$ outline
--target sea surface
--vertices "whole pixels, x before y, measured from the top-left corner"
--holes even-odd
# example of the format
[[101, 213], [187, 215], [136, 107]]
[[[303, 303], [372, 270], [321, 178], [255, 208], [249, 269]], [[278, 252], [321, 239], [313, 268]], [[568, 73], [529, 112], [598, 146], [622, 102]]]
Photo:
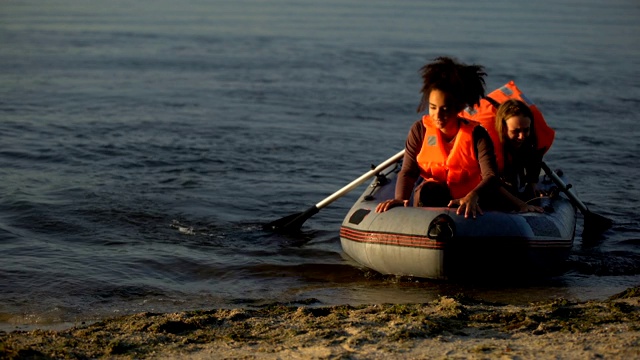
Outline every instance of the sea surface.
[[[103, 1], [65, 0], [5, 0], [0, 2], [0, 330], [64, 327], [135, 312], [169, 312], [207, 308], [255, 306], [272, 302], [309, 303], [320, 305], [431, 301], [442, 295], [462, 294], [484, 300], [516, 304], [561, 297], [576, 300], [602, 299], [640, 283], [640, 3], [636, 0], [529, 1], [395, 1], [125, 0]], [[489, 92], [512, 79], [534, 100], [558, 133], [546, 160], [553, 169], [562, 169], [591, 211], [614, 220], [615, 226], [600, 236], [583, 233], [583, 216], [579, 216], [575, 244], [565, 273], [549, 279], [492, 284], [439, 282], [380, 275], [362, 268], [342, 252], [339, 240], [340, 222], [365, 186], [347, 194], [306, 221], [300, 234], [278, 234], [263, 230], [263, 224], [309, 208], [402, 149], [409, 128], [417, 118], [420, 83], [418, 68], [441, 54], [486, 66]]]

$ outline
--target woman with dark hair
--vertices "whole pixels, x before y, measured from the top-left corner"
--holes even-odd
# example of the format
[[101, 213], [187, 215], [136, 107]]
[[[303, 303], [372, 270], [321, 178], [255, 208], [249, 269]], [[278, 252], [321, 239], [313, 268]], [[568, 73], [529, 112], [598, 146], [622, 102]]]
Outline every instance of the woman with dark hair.
[[457, 115], [465, 108], [475, 106], [485, 94], [484, 67], [477, 65], [467, 65], [448, 57], [440, 57], [420, 68], [423, 84], [421, 89], [422, 97], [416, 112], [420, 113], [428, 109], [428, 113], [413, 124], [406, 141], [403, 164], [398, 176], [395, 193], [395, 198], [378, 204], [375, 212], [383, 212], [397, 206], [409, 206], [409, 201], [418, 179], [422, 177], [422, 183], [416, 187], [414, 197], [414, 206], [458, 206], [457, 214], [475, 218], [477, 214], [483, 214], [478, 202], [480, 197], [491, 196], [497, 187], [496, 164], [493, 144], [486, 130], [475, 122], [469, 121]]

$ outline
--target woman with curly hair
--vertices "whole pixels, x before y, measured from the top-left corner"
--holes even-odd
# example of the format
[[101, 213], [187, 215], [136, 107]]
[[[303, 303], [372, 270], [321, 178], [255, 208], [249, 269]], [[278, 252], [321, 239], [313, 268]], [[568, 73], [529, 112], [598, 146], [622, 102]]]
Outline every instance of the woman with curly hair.
[[396, 185], [395, 198], [378, 204], [375, 212], [383, 212], [397, 206], [408, 206], [418, 178], [423, 180], [415, 189], [413, 206], [457, 206], [457, 214], [475, 218], [477, 214], [483, 214], [478, 202], [480, 197], [491, 196], [497, 191], [496, 163], [493, 144], [486, 130], [481, 125], [457, 116], [466, 107], [476, 105], [485, 94], [484, 67], [477, 65], [467, 65], [448, 57], [439, 57], [419, 69], [423, 82], [421, 91], [422, 97], [416, 112], [421, 113], [428, 109], [428, 114], [424, 114], [412, 127], [406, 140], [404, 160]]

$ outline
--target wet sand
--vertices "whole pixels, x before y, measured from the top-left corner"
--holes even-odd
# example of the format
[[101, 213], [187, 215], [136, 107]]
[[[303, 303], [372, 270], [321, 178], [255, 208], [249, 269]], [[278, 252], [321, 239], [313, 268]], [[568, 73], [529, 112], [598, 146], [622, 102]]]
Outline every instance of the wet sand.
[[0, 359], [76, 359], [95, 358], [128, 359], [151, 358], [169, 359], [176, 358], [204, 359], [213, 358], [246, 359], [381, 359], [391, 358], [418, 359], [535, 359], [543, 358], [564, 359], [623, 359], [640, 358], [640, 287], [634, 287], [603, 301], [572, 302], [565, 299], [557, 299], [520, 306], [489, 303], [463, 297], [443, 297], [431, 303], [417, 304], [383, 304], [356, 306], [315, 306], [312, 298], [304, 305], [272, 304], [256, 309], [218, 309], [165, 314], [143, 313], [120, 317], [59, 331], [17, 331], [0, 333]]

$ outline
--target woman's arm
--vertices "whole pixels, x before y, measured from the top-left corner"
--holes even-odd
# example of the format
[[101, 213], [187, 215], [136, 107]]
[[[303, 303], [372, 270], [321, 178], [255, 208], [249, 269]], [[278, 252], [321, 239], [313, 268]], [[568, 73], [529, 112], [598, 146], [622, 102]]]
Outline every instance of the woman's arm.
[[402, 167], [398, 175], [395, 192], [395, 199], [409, 200], [415, 184], [420, 175], [420, 168], [417, 162], [417, 156], [421, 150], [425, 132], [425, 128], [421, 120], [415, 122], [409, 132], [405, 145], [405, 153]]
[[538, 212], [543, 213], [544, 209], [538, 206], [530, 205], [526, 203], [514, 195], [505, 188], [503, 186], [499, 186], [499, 194], [503, 197], [516, 208], [518, 212]]
[[473, 132], [473, 135], [477, 158], [480, 167], [482, 180], [474, 190], [479, 193], [490, 192], [496, 188], [498, 184], [497, 167], [497, 163], [494, 150], [494, 145], [486, 129], [481, 126], [476, 126]]
[[543, 195], [537, 188], [537, 184], [540, 176], [542, 160], [544, 153], [540, 150], [536, 150], [532, 149], [532, 155], [527, 159], [526, 170], [526, 183], [530, 186], [534, 196], [538, 196]]
[[405, 152], [402, 167], [398, 174], [395, 191], [395, 198], [379, 203], [376, 208], [376, 212], [383, 212], [397, 206], [408, 206], [409, 201], [415, 184], [420, 174], [420, 169], [416, 159], [418, 154], [422, 147], [422, 141], [424, 137], [425, 130], [421, 120], [417, 120], [413, 125], [409, 132], [405, 145]]

